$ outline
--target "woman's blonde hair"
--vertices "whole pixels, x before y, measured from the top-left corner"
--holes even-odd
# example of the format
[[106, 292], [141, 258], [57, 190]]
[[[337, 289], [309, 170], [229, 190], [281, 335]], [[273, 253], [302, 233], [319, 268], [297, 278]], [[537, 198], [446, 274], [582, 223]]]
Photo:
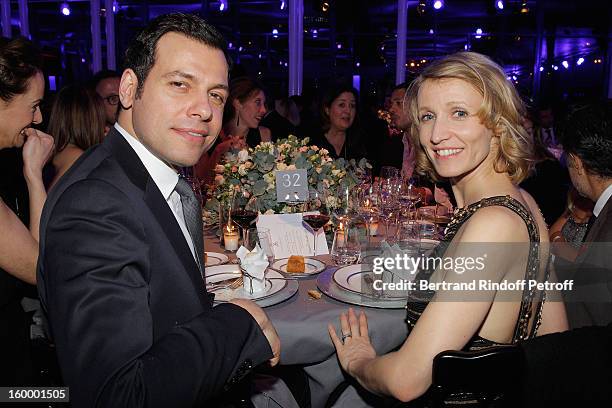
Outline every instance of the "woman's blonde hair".
[[[420, 146], [419, 135], [418, 91], [427, 80], [458, 79], [463, 80], [475, 88], [483, 97], [483, 101], [477, 113], [482, 123], [499, 138], [499, 148], [494, 159], [494, 170], [501, 173], [506, 172], [514, 183], [518, 184], [527, 177], [535, 162], [533, 155], [533, 142], [523, 127], [521, 120], [526, 111], [523, 103], [516, 90], [507, 78], [501, 67], [484, 55], [472, 52], [459, 52], [444, 57], [434, 62], [422, 71], [409, 87], [405, 97], [405, 107], [411, 120], [411, 138], [415, 146]], [[416, 168], [419, 173], [426, 174], [436, 181], [440, 179], [422, 147], [416, 149]]]

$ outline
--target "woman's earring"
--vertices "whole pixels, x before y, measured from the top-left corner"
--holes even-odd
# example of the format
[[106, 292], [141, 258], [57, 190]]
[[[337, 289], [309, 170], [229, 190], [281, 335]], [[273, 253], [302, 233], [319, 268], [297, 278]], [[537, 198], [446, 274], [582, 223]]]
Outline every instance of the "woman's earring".
[[239, 114], [237, 114], [236, 127], [239, 127], [239, 122], [240, 124], [239, 119]]

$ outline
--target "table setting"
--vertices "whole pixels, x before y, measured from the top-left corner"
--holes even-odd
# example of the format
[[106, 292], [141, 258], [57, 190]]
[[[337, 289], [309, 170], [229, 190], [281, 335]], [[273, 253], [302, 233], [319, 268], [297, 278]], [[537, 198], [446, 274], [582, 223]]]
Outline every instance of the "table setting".
[[[282, 341], [281, 364], [302, 364], [310, 380], [313, 407], [322, 407], [331, 392], [343, 379], [326, 327], [351, 305], [366, 310], [370, 324], [371, 339], [377, 350], [386, 352], [399, 345], [408, 334], [404, 320], [408, 290], [376, 290], [374, 281], [392, 284], [413, 278], [389, 267], [375, 274], [376, 259], [401, 255], [419, 256], [431, 250], [439, 241], [442, 229], [435, 221], [433, 230], [427, 222], [436, 220], [438, 211], [434, 205], [433, 220], [429, 211], [417, 211], [426, 204], [415, 180], [402, 180], [398, 170], [389, 169], [384, 177], [372, 179], [364, 163], [346, 163], [330, 160], [322, 150], [308, 145], [307, 141], [290, 139], [262, 145], [230, 158], [219, 170], [216, 187], [211, 189], [203, 210], [205, 249], [208, 255], [205, 269], [207, 290], [215, 295], [215, 303], [221, 303], [236, 297], [250, 299], [265, 309]], [[281, 189], [286, 173], [292, 181], [285, 191]], [[306, 169], [305, 173], [292, 173], [299, 169]], [[294, 180], [305, 175], [300, 184]]]

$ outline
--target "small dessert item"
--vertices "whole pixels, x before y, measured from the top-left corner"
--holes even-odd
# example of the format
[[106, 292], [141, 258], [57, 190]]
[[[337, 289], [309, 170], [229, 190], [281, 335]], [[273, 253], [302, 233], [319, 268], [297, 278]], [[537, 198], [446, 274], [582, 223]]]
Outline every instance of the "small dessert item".
[[308, 290], [308, 292], [307, 292], [310, 297], [316, 300], [320, 299], [322, 296], [322, 295], [319, 291], [312, 289], [313, 290]]
[[303, 256], [293, 255], [289, 257], [286, 268], [288, 273], [304, 273], [305, 271], [305, 261]]

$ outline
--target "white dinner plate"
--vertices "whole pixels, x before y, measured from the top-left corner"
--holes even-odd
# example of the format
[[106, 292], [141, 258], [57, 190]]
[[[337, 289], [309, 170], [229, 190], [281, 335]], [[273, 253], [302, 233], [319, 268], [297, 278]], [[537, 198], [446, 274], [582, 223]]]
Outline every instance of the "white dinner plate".
[[323, 271], [326, 267], [325, 263], [313, 258], [304, 258], [305, 268], [305, 273], [293, 273], [287, 272], [287, 268], [288, 258], [278, 260], [272, 264], [272, 267], [281, 271], [289, 276], [294, 277], [308, 277], [319, 273]]
[[350, 304], [376, 308], [391, 309], [403, 309], [406, 305], [406, 299], [388, 298], [374, 298], [351, 292], [343, 289], [334, 283], [332, 277], [334, 272], [331, 268], [321, 273], [317, 278], [317, 286], [322, 293], [336, 300]]
[[386, 282], [399, 282], [399, 278], [395, 278], [391, 272], [385, 271], [381, 274], [374, 274], [372, 265], [366, 264], [355, 264], [337, 269], [332, 275], [332, 279], [335, 284], [342, 289], [361, 295], [371, 297], [386, 299], [406, 299], [408, 295], [408, 290], [391, 290], [377, 291], [373, 286], [374, 280], [382, 280]]
[[205, 266], [207, 267], [211, 267], [213, 266], [226, 264], [229, 260], [228, 256], [224, 254], [216, 252], [205, 252], [207, 260], [206, 261]]
[[[250, 294], [248, 288], [240, 287], [236, 289], [224, 289], [215, 291], [215, 301], [225, 302], [235, 298], [250, 299], [248, 300], [259, 301], [272, 296], [283, 289], [287, 285], [287, 281], [282, 274], [271, 270], [266, 271], [266, 278], [274, 278], [266, 281], [265, 290], [263, 291]], [[206, 281], [207, 285], [241, 276], [241, 273], [238, 265], [220, 265], [206, 268]]]
[[382, 256], [383, 252], [382, 250], [378, 249], [373, 249], [366, 252], [363, 252], [361, 256], [361, 263], [363, 264], [367, 264], [371, 265], [374, 263], [374, 259]]

